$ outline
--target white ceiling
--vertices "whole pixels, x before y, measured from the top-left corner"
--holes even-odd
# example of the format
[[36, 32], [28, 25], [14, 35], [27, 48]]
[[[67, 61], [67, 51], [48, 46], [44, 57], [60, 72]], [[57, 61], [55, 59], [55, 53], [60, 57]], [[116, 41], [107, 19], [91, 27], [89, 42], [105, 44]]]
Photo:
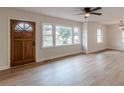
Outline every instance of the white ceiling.
[[[62, 18], [76, 21], [83, 22], [84, 20], [84, 16], [82, 15], [75, 15], [81, 12], [75, 7], [35, 7], [37, 8], [33, 7], [20, 7], [17, 9], [19, 9], [32, 12], [46, 15], [54, 17]], [[124, 19], [124, 7], [102, 7], [102, 10], [98, 10], [98, 12], [102, 12], [104, 14], [101, 16], [97, 16], [91, 15], [88, 20], [91, 21], [99, 22], [105, 24], [112, 24], [119, 23], [120, 19]]]

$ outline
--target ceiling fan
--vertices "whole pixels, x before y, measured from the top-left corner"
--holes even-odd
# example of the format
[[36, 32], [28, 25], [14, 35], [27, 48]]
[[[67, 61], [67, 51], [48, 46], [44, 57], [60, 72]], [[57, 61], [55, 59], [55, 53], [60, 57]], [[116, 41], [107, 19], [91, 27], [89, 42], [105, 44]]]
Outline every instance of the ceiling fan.
[[91, 14], [100, 16], [101, 15], [103, 14], [95, 11], [103, 9], [100, 7], [93, 8], [89, 7], [84, 7], [86, 8], [79, 8], [80, 10], [82, 12], [76, 15], [84, 15], [86, 19], [87, 18], [91, 15]]

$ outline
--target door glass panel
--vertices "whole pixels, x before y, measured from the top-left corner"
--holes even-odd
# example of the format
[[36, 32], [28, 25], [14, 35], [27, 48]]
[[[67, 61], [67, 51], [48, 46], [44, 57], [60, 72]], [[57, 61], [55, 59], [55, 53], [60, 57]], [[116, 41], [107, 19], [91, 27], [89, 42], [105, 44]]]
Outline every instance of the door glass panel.
[[16, 31], [32, 31], [32, 26], [26, 23], [20, 23], [16, 25], [15, 28]]
[[32, 31], [32, 29], [31, 25], [27, 24], [24, 24], [25, 28], [23, 28], [27, 31]]

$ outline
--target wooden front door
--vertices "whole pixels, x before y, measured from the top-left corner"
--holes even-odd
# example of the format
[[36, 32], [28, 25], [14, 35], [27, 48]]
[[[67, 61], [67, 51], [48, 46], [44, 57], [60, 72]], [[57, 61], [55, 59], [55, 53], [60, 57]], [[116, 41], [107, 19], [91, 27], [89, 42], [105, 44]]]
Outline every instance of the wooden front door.
[[20, 65], [32, 62], [35, 62], [35, 22], [26, 21], [16, 20], [10, 20], [11, 37], [11, 66], [13, 66]]

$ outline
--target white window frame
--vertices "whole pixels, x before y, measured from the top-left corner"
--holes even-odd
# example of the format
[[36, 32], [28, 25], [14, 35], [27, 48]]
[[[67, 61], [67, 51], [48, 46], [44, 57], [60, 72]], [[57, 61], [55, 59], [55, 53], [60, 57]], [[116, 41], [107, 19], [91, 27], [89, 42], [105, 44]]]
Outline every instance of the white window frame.
[[[42, 48], [49, 48], [58, 47], [67, 46], [76, 45], [80, 45], [81, 43], [81, 34], [80, 27], [76, 26], [70, 26], [57, 24], [47, 23], [42, 23], [42, 24], [41, 28], [42, 26], [41, 36], [42, 40], [41, 38], [42, 42], [41, 45], [42, 43]], [[69, 27], [72, 29], [72, 43], [71, 44], [63, 45], [56, 45], [56, 26], [60, 26]], [[43, 25], [52, 25], [52, 44], [54, 45], [50, 46], [43, 46]], [[78, 28], [79, 34], [79, 43], [78, 44], [74, 43], [74, 28]]]
[[[104, 43], [104, 32], [102, 28], [98, 28], [97, 29], [96, 34], [97, 38], [97, 42], [98, 44], [103, 43]], [[101, 42], [98, 42], [98, 36], [99, 36], [101, 36], [102, 40]], [[101, 34], [99, 35], [98, 33], [98, 29], [99, 29], [101, 30]]]
[[[73, 39], [72, 37], [73, 41], [72, 39], [73, 45], [80, 45], [81, 43], [81, 32], [79, 27], [75, 26], [73, 28], [73, 33], [72, 31], [73, 35]], [[74, 43], [74, 28], [78, 28], [79, 34], [79, 43], [75, 44], [77, 43]]]
[[[73, 44], [73, 29], [71, 26], [57, 25], [54, 25], [55, 31], [55, 47], [64, 46], [74, 45]], [[56, 45], [56, 26], [57, 26], [70, 27], [72, 30], [72, 38], [71, 42], [72, 42], [71, 44], [60, 45]]]
[[[42, 48], [50, 48], [54, 47], [54, 27], [52, 23], [43, 23], [41, 27], [42, 27], [42, 32], [41, 30], [42, 34], [41, 32], [42, 42]], [[52, 25], [52, 46], [43, 46], [43, 40], [44, 42], [43, 37], [44, 37], [43, 32], [43, 25]]]
[[124, 30], [122, 30], [121, 33], [121, 42], [124, 43], [123, 41], [124, 37], [123, 32], [124, 34]]

